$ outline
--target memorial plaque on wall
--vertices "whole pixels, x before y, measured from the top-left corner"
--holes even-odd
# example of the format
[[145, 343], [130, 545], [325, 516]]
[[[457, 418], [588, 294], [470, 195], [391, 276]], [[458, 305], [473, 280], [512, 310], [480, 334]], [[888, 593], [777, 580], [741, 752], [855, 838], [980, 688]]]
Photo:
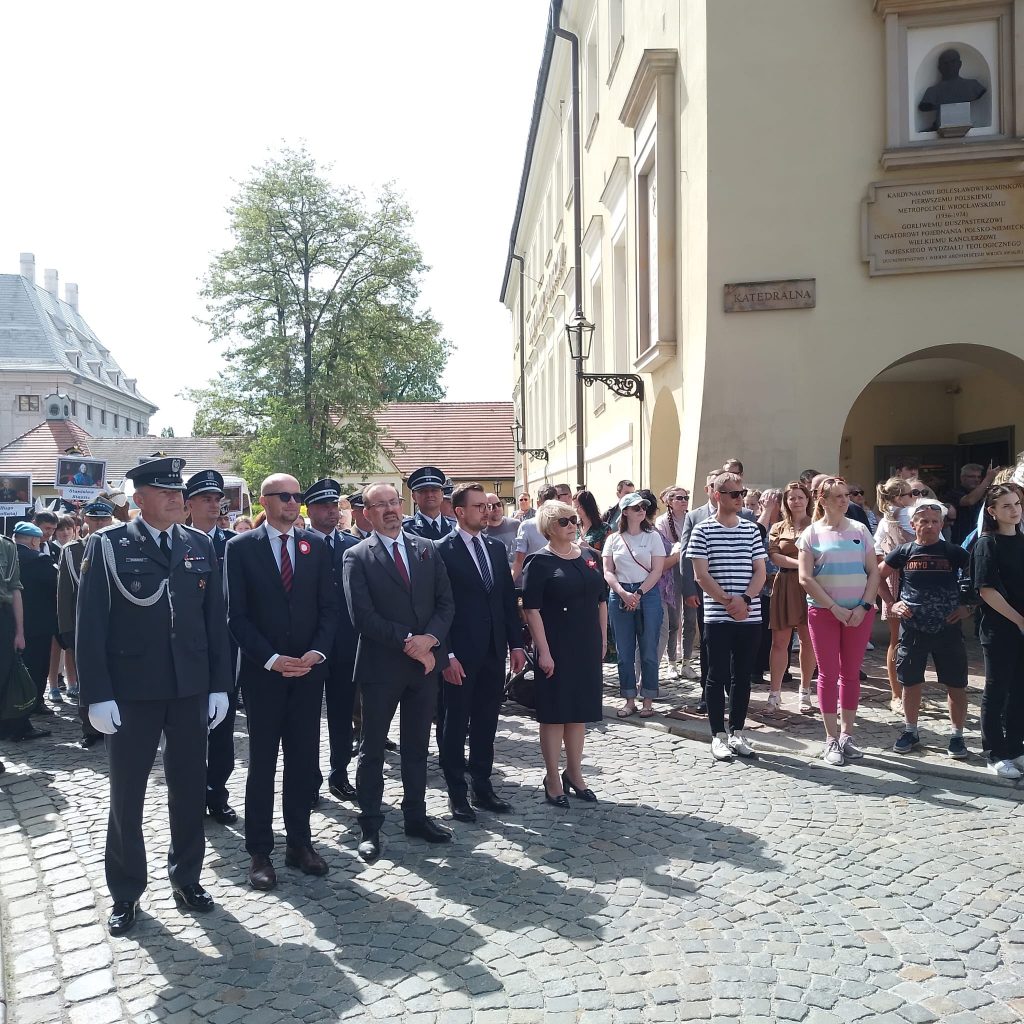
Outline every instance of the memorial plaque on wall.
[[863, 204], [862, 239], [863, 256], [872, 275], [993, 267], [1024, 266], [1024, 177], [999, 178], [919, 183], [873, 183]]

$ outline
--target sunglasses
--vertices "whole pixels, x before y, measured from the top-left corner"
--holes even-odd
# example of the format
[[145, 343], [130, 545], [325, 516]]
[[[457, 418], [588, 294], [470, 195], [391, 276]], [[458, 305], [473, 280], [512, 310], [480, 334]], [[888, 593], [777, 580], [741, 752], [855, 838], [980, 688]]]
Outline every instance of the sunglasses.
[[559, 526], [564, 528], [571, 524], [574, 525], [578, 525], [579, 521], [578, 517], [575, 515], [567, 516], [559, 517], [556, 521]]
[[919, 497], [926, 497], [928, 496], [926, 491], [917, 489], [913, 489], [908, 492], [910, 496]]
[[852, 496], [863, 496], [865, 491], [861, 490], [852, 490], [848, 492]]
[[499, 503], [487, 503], [485, 507], [489, 510], [497, 510], [503, 507], [502, 503], [498, 502]]
[[743, 490], [719, 491], [718, 493], [729, 497], [734, 500], [744, 498], [748, 495], [748, 489], [741, 489]]
[[301, 504], [304, 495], [300, 492], [292, 492], [283, 491], [279, 492], [266, 492], [262, 497], [275, 497], [279, 499], [284, 503], [293, 502], [297, 504]]
[[672, 496], [671, 500], [676, 501], [689, 501], [689, 494], [676, 494]]

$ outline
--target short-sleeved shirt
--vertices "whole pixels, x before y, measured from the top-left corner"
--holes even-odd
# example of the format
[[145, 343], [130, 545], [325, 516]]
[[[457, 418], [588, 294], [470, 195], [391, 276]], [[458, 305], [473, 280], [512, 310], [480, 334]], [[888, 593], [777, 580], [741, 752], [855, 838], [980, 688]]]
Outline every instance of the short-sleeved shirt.
[[[754, 564], [766, 558], [765, 548], [757, 524], [741, 518], [733, 527], [724, 526], [714, 515], [693, 527], [686, 552], [686, 558], [698, 558], [707, 560], [709, 574], [728, 596], [740, 595], [747, 591], [754, 572]], [[703, 594], [704, 622], [733, 622], [725, 608], [708, 594]], [[749, 617], [742, 622], [761, 623], [761, 604], [759, 595], [753, 599], [749, 607]]]
[[615, 574], [620, 583], [641, 584], [653, 569], [653, 557], [664, 557], [665, 553], [664, 541], [657, 531], [651, 530], [632, 535], [615, 532], [609, 535], [605, 541], [602, 551], [603, 556], [612, 556]]
[[[849, 610], [862, 603], [868, 577], [865, 565], [866, 557], [874, 557], [873, 539], [868, 529], [858, 522], [845, 518], [840, 529], [836, 531], [825, 526], [823, 520], [812, 523], [801, 535], [797, 543], [798, 550], [812, 553], [814, 564], [814, 579], [834, 603]], [[817, 602], [808, 593], [807, 602], [812, 607], [831, 607]]]
[[[984, 534], [979, 538], [972, 551], [972, 580], [976, 589], [990, 588], [1000, 593], [1017, 612], [1024, 614], [1024, 535], [1017, 533], [1012, 535]], [[1017, 635], [1018, 630], [1015, 624], [982, 601], [980, 607], [979, 636], [982, 643], [990, 642], [997, 636]]]
[[505, 546], [508, 559], [510, 566], [514, 558], [515, 544], [520, 526], [519, 522], [506, 516], [498, 526], [488, 525], [483, 531], [485, 535], [499, 541]]
[[943, 539], [931, 545], [921, 545], [916, 542], [900, 545], [885, 558], [886, 565], [903, 572], [900, 596], [913, 612], [911, 618], [902, 620], [903, 627], [929, 633], [938, 633], [947, 627], [947, 617], [960, 607], [960, 576], [969, 566], [970, 556], [958, 546]]
[[524, 520], [519, 526], [514, 546], [515, 552], [530, 555], [546, 546], [547, 540], [540, 531], [535, 519]]

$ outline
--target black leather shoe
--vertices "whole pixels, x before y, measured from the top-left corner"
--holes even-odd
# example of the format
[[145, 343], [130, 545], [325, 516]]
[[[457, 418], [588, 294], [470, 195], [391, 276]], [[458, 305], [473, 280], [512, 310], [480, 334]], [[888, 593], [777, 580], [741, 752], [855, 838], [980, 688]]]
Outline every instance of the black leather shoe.
[[589, 788], [582, 789], [571, 782], [566, 772], [563, 772], [561, 778], [564, 790], [570, 793], [586, 802], [597, 802], [597, 795]]
[[48, 706], [44, 705], [36, 705], [29, 714], [33, 716], [43, 715], [52, 716], [56, 714], [56, 711]]
[[11, 737], [14, 741], [32, 740], [47, 737], [51, 735], [51, 731], [47, 729], [38, 729], [30, 725], [19, 734]]
[[329, 790], [333, 796], [340, 800], [351, 801], [355, 801], [357, 797], [356, 790], [344, 774], [339, 774], [336, 779], [333, 778], [329, 779], [328, 786]]
[[108, 919], [107, 924], [109, 934], [113, 936], [119, 936], [128, 932], [135, 925], [139, 905], [137, 901], [115, 901]]
[[238, 819], [237, 813], [229, 804], [225, 803], [221, 806], [207, 805], [207, 814], [217, 822], [224, 825], [236, 823]]
[[270, 891], [275, 887], [277, 882], [276, 873], [268, 855], [252, 855], [248, 879], [250, 886], [255, 889], [262, 891]]
[[384, 749], [389, 752], [398, 752], [399, 748], [397, 743], [386, 738], [384, 745]]
[[696, 713], [699, 714], [706, 715], [708, 710], [706, 701], [700, 700], [697, 705], [696, 709]]
[[319, 790], [317, 790], [312, 798], [311, 803], [311, 809], [316, 807], [320, 804], [321, 796]]
[[215, 901], [200, 884], [196, 883], [180, 887], [172, 887], [173, 896], [179, 909], [189, 909], [197, 912], [204, 913], [211, 911], [215, 908]]
[[412, 837], [420, 838], [430, 843], [437, 844], [451, 842], [454, 833], [449, 829], [439, 825], [432, 819], [428, 817], [418, 821], [406, 822], [404, 827], [405, 835]]
[[91, 735], [83, 737], [80, 742], [80, 747], [87, 750], [103, 742], [103, 737], [101, 733], [100, 735]]
[[475, 822], [477, 817], [474, 811], [468, 802], [465, 796], [457, 798], [449, 797], [449, 807], [452, 815], [455, 820], [468, 823]]
[[568, 810], [570, 806], [568, 798], [564, 793], [556, 796], [551, 795], [547, 788], [545, 776], [542, 781], [546, 802], [561, 809]]
[[305, 875], [322, 876], [328, 874], [329, 868], [325, 860], [310, 847], [290, 847], [286, 848], [285, 862], [287, 866], [300, 869]]
[[360, 858], [369, 863], [374, 861], [379, 857], [381, 850], [379, 832], [365, 834], [356, 849]]
[[511, 804], [501, 799], [492, 791], [488, 793], [473, 793], [471, 800], [472, 806], [495, 813], [510, 813], [513, 809]]

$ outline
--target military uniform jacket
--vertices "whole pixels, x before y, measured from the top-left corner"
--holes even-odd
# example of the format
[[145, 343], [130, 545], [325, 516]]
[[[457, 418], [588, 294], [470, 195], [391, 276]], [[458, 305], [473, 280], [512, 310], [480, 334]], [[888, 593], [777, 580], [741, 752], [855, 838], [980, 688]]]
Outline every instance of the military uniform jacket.
[[58, 570], [57, 606], [58, 628], [59, 634], [74, 634], [76, 626], [77, 600], [81, 569], [81, 564], [85, 550], [85, 540], [78, 539], [62, 547]]
[[433, 523], [424, 516], [421, 512], [417, 511], [415, 515], [403, 518], [402, 527], [403, 531], [433, 541], [441, 539], [456, 531], [457, 527], [457, 520], [443, 515], [439, 517], [438, 527], [440, 532], [435, 532]]
[[82, 564], [77, 607], [76, 657], [83, 705], [115, 699], [134, 700], [163, 700], [214, 692], [226, 692], [232, 687], [225, 606], [216, 555], [209, 536], [178, 524], [168, 530], [172, 550], [168, 561], [146, 528], [138, 520], [105, 528], [88, 539]]
[[332, 567], [334, 584], [338, 602], [338, 616], [330, 668], [349, 671], [355, 659], [358, 636], [353, 625], [344, 590], [343, 571], [343, 564], [345, 552], [359, 543], [358, 538], [346, 532], [336, 530], [334, 535]]

